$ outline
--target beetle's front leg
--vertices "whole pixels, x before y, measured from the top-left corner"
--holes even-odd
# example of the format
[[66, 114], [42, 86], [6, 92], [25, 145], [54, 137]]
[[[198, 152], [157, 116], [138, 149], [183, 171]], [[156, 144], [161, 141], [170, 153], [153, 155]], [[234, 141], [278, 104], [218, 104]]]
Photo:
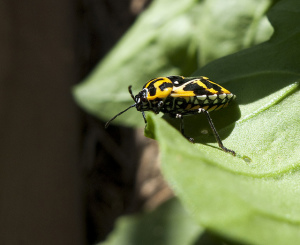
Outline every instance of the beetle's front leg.
[[146, 112], [142, 111], [142, 115], [145, 123], [145, 129], [147, 126], [147, 122], [146, 118], [145, 113]]
[[181, 114], [177, 114], [176, 113], [175, 118], [177, 118], [181, 120], [180, 123], [180, 130], [183, 136], [188, 139], [191, 143], [194, 143], [194, 138], [189, 137], [185, 135], [184, 130], [184, 118], [182, 117], [185, 117]]
[[162, 106], [163, 108], [164, 102], [163, 101], [159, 101], [157, 104], [157, 106], [152, 108], [153, 112], [156, 114], [158, 114], [161, 110]]

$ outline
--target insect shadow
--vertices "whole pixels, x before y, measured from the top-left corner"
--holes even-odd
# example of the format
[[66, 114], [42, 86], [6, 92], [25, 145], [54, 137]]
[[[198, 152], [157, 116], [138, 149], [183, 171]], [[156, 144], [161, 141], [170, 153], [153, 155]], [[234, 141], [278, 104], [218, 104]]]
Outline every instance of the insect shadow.
[[[212, 143], [216, 142], [213, 132], [205, 115], [202, 113], [197, 115], [185, 116], [184, 121], [185, 134], [186, 136], [194, 138], [194, 142], [203, 144]], [[226, 139], [230, 134], [234, 128], [236, 121], [240, 119], [241, 115], [241, 111], [240, 110], [237, 102], [233, 101], [228, 107], [217, 111], [210, 112], [210, 115], [217, 131], [222, 140]], [[166, 121], [174, 127], [180, 132], [180, 120], [171, 117], [164, 113], [163, 117]]]

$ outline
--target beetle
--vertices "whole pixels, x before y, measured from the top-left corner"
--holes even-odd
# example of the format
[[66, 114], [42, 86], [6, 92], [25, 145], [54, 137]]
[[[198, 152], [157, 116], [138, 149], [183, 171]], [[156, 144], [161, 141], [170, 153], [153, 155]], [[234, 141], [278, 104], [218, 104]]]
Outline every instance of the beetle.
[[180, 130], [183, 136], [187, 138], [190, 142], [194, 143], [194, 139], [185, 135], [184, 130], [184, 116], [193, 115], [201, 113], [205, 114], [212, 130], [215, 138], [220, 148], [224, 151], [236, 155], [234, 151], [229, 149], [224, 146], [209, 114], [212, 111], [227, 107], [230, 102], [237, 97], [228, 90], [204, 76], [196, 77], [170, 76], [167, 77], [160, 77], [152, 79], [146, 83], [138, 94], [134, 96], [132, 92], [132, 86], [128, 87], [129, 92], [135, 103], [119, 113], [112, 118], [105, 124], [105, 129], [117, 117], [133, 107], [137, 108], [137, 111], [141, 111], [143, 117], [146, 125], [147, 121], [145, 115], [145, 111], [152, 111], [157, 114], [160, 112], [165, 113], [174, 118], [180, 119]]

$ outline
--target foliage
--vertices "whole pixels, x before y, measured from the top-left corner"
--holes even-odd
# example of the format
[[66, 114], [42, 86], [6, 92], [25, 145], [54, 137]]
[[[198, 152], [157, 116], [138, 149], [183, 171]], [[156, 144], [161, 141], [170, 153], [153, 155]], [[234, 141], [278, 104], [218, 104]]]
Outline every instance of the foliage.
[[[267, 16], [274, 28], [274, 34], [269, 41], [216, 60], [199, 70], [194, 74], [207, 76], [237, 95], [237, 102], [225, 109], [211, 114], [225, 146], [236, 151], [238, 156], [234, 157], [221, 151], [217, 146], [211, 133], [203, 134], [206, 129], [211, 132], [203, 115], [192, 117], [186, 120], [187, 135], [195, 137], [196, 141], [194, 145], [184, 139], [178, 131], [167, 123], [177, 126], [176, 122], [170, 119], [164, 120], [151, 113], [147, 113], [148, 125], [146, 134], [158, 140], [160, 147], [163, 173], [183, 205], [199, 225], [226, 238], [245, 243], [258, 244], [296, 244], [300, 239], [300, 175], [300, 146], [298, 142], [300, 134], [300, 107], [299, 103], [300, 53], [300, 2], [296, 0], [282, 0], [273, 6]], [[127, 59], [117, 50], [126, 47], [123, 41], [85, 83], [76, 88], [75, 93], [77, 100], [89, 111], [105, 119], [125, 108], [130, 97], [126, 92], [129, 77], [137, 80], [150, 74], [157, 69], [157, 74], [152, 76], [171, 74], [175, 75], [184, 71], [188, 73], [187, 66], [175, 66], [182, 56], [190, 64], [194, 64], [196, 50], [198, 54], [197, 60], [203, 63], [220, 53], [225, 54], [234, 50], [228, 46], [241, 49], [254, 43], [260, 32], [263, 21], [262, 14], [270, 2], [265, 1], [177, 1], [181, 4], [188, 2], [190, 4], [176, 8], [171, 4], [169, 10], [175, 14], [160, 14], [166, 19], [153, 32], [151, 41], [136, 44], [136, 62], [127, 48]], [[164, 42], [158, 43], [164, 36], [162, 31], [173, 25], [178, 26], [177, 32], [181, 33], [179, 23], [173, 24], [181, 18], [190, 20], [197, 28], [192, 28], [192, 23], [182, 28], [187, 31], [185, 37], [171, 40], [166, 37], [176, 37], [175, 33], [165, 36]], [[132, 109], [128, 116], [119, 119], [127, 124], [136, 125], [136, 111]], [[145, 18], [140, 20], [124, 40], [133, 40]], [[255, 10], [251, 19], [245, 24], [248, 16], [242, 11], [251, 10], [263, 2], [262, 11]], [[228, 38], [219, 39], [224, 23], [228, 23], [227, 29]], [[146, 74], [138, 73], [137, 78], [132, 70], [135, 64], [138, 71], [145, 71], [140, 67], [145, 67]], [[155, 10], [160, 12], [158, 0], [146, 15]], [[147, 64], [145, 54], [156, 64]], [[179, 57], [175, 56], [177, 50], [186, 50]], [[151, 56], [151, 48], [161, 52]], [[118, 52], [122, 61], [118, 63], [116, 59]], [[213, 14], [222, 12], [217, 20]], [[211, 51], [200, 51], [203, 46]], [[174, 58], [165, 60], [166, 54]], [[192, 29], [202, 30], [192, 34]], [[191, 45], [187, 45], [189, 40], [194, 40]], [[225, 11], [228, 4], [231, 11]], [[134, 87], [138, 84], [133, 81]], [[149, 79], [143, 79], [142, 83]]]
[[101, 243], [101, 245], [132, 245], [136, 244], [151, 245], [172, 245], [193, 244], [198, 237], [204, 231], [196, 223], [192, 221], [190, 217], [175, 198], [168, 201], [155, 210], [141, 215], [126, 216], [119, 219], [116, 225], [115, 232], [111, 233], [106, 242]]
[[[211, 60], [247, 47], [252, 44], [268, 39], [272, 30], [263, 14], [270, 4], [270, 0], [246, 0], [242, 3], [238, 0], [231, 0], [231, 5], [221, 0], [200, 1], [194, 0], [177, 1], [169, 0], [156, 0], [142, 15], [118, 44], [82, 83], [76, 86], [73, 91], [76, 100], [80, 106], [90, 113], [106, 120], [113, 116], [133, 103], [127, 89], [129, 85], [133, 85], [133, 89], [136, 94], [148, 80], [155, 77], [167, 75], [180, 75], [189, 76], [199, 67]], [[143, 126], [143, 120], [136, 120], [136, 114], [135, 110], [129, 110], [126, 117], [117, 118], [115, 122], [119, 122], [123, 125], [134, 126]], [[230, 15], [221, 15], [220, 10]], [[217, 31], [212, 32], [213, 28]]]

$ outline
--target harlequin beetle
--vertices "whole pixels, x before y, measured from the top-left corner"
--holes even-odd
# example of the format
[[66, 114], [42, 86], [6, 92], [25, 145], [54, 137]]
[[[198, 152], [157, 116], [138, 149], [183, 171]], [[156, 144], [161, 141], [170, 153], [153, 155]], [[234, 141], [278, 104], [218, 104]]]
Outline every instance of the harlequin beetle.
[[115, 116], [106, 123], [105, 128], [117, 117], [133, 107], [142, 112], [143, 117], [146, 124], [147, 122], [144, 111], [152, 111], [157, 114], [160, 112], [169, 114], [170, 116], [181, 120], [180, 127], [181, 132], [189, 141], [194, 142], [194, 138], [187, 137], [184, 133], [184, 116], [205, 113], [216, 140], [221, 148], [225, 151], [235, 155], [234, 151], [226, 148], [223, 144], [220, 138], [209, 114], [210, 111], [218, 110], [227, 107], [228, 105], [236, 96], [226, 89], [203, 76], [199, 77], [190, 77], [186, 78], [181, 76], [170, 76], [166, 77], [159, 77], [151, 80], [146, 83], [141, 91], [135, 96], [133, 94], [130, 85], [128, 88], [130, 94], [135, 103]]

